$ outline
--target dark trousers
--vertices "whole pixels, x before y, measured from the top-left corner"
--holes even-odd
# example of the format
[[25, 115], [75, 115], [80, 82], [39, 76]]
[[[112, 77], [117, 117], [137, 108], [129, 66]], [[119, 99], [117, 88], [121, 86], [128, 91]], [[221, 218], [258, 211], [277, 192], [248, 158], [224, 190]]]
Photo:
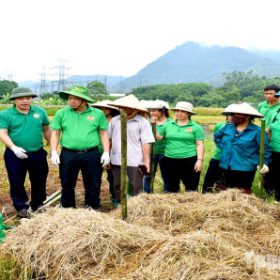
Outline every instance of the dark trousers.
[[95, 209], [100, 207], [100, 178], [102, 170], [100, 163], [100, 154], [97, 148], [92, 151], [87, 152], [75, 153], [68, 151], [62, 149], [60, 156], [60, 162], [59, 169], [62, 188], [61, 203], [62, 207], [76, 207], [75, 198], [75, 188], [79, 171], [81, 170], [85, 189], [85, 204]]
[[10, 184], [10, 193], [13, 205], [17, 211], [18, 211], [24, 208], [28, 209], [30, 207], [27, 205], [28, 197], [24, 185], [25, 180], [27, 172], [28, 172], [31, 185], [31, 199], [30, 204], [31, 208], [35, 211], [41, 205], [46, 198], [46, 183], [48, 172], [47, 153], [44, 149], [34, 152], [27, 152], [28, 158], [26, 159], [19, 159], [10, 149], [6, 149], [4, 156], [5, 163], [7, 171]]
[[225, 178], [225, 183], [226, 187], [233, 188], [239, 188], [243, 190], [247, 193], [251, 193], [251, 190], [252, 184], [254, 180], [255, 175], [255, 171], [243, 171], [227, 170], [223, 170], [222, 168]]
[[280, 153], [276, 152], [272, 152], [272, 156], [271, 157], [272, 161], [269, 165], [269, 171], [264, 177], [264, 187], [267, 192], [272, 194], [273, 192], [275, 196], [275, 197], [279, 202], [280, 200], [280, 182], [279, 173], [278, 175], [280, 168]]
[[[143, 176], [140, 172], [138, 167], [131, 166], [127, 166], [127, 176], [128, 176], [131, 189], [131, 196], [135, 196], [141, 192], [142, 192], [143, 188]], [[114, 186], [116, 198], [118, 202], [120, 202], [121, 194], [121, 189], [120, 185], [121, 181], [121, 166], [113, 165], [112, 166], [112, 170], [114, 178]]]
[[176, 158], [169, 158], [164, 156], [163, 160], [162, 158], [163, 173], [167, 187], [167, 192], [178, 192], [180, 188], [180, 182], [182, 179], [186, 191], [189, 190], [193, 191], [197, 189], [199, 182], [200, 176], [200, 172], [195, 172], [194, 167], [197, 160], [196, 156], [188, 158], [184, 158], [180, 159]]
[[204, 179], [203, 188], [203, 192], [211, 192], [211, 191], [216, 183], [223, 183], [224, 179], [223, 177], [223, 173], [219, 166], [219, 160], [212, 158], [209, 163], [209, 165]]
[[[167, 186], [165, 180], [163, 176], [162, 167], [162, 160], [164, 156], [159, 154], [155, 156], [155, 173], [156, 173], [158, 165], [159, 165], [161, 173], [161, 175], [163, 183], [163, 188], [164, 192], [167, 192]], [[144, 179], [144, 192], [150, 193], [150, 176], [145, 176]]]
[[115, 201], [116, 197], [114, 187], [114, 178], [113, 174], [112, 169], [108, 169], [107, 172], [107, 180], [109, 184], [109, 189], [111, 197], [111, 199], [114, 199]]

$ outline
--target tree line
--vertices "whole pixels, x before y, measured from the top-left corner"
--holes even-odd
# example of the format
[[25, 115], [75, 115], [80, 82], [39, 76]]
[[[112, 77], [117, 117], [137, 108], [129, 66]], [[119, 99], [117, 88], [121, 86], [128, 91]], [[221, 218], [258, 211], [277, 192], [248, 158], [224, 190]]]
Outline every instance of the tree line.
[[[255, 75], [252, 70], [247, 72], [235, 71], [233, 72], [224, 74], [224, 78], [225, 82], [222, 86], [218, 87], [213, 86], [206, 83], [190, 83], [168, 84], [164, 84], [141, 87], [134, 88], [130, 93], [135, 94], [138, 98], [147, 100], [158, 99], [165, 100], [172, 104], [183, 100], [191, 102], [197, 107], [224, 107], [232, 103], [243, 101], [256, 105], [263, 100], [263, 88], [269, 84], [275, 83], [280, 85], [280, 77], [271, 78]], [[104, 84], [99, 81], [91, 81], [87, 86], [91, 93], [91, 97], [96, 101], [108, 98], [109, 94]], [[0, 95], [2, 98], [1, 103], [10, 103], [9, 99], [12, 89], [18, 86], [16, 82], [12, 81], [2, 80], [0, 83]], [[42, 104], [65, 104], [59, 97], [57, 92], [46, 92], [40, 96]]]

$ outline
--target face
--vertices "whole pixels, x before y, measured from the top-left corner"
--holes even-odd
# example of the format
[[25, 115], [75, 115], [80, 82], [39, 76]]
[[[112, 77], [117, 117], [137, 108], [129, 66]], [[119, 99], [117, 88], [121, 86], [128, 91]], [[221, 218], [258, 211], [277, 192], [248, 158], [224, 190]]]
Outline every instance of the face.
[[268, 90], [264, 91], [264, 96], [266, 100], [266, 101], [270, 102], [277, 101], [278, 98], [276, 97], [275, 96], [276, 93], [275, 90]]
[[236, 113], [234, 114], [233, 114], [232, 118], [232, 122], [236, 125], [242, 124], [247, 122], [248, 120], [249, 122], [250, 116], [245, 114], [240, 114]]
[[13, 100], [15, 105], [17, 109], [24, 111], [25, 111], [29, 110], [32, 103], [32, 97], [18, 97]]
[[127, 119], [132, 119], [138, 112], [139, 111], [131, 108], [123, 108], [123, 111], [126, 113]]
[[162, 117], [162, 112], [156, 109], [149, 109], [150, 117], [153, 118], [151, 117], [157, 118], [157, 119]]
[[84, 99], [71, 95], [69, 95], [68, 98], [68, 104], [71, 108], [75, 110], [80, 108], [87, 103], [86, 102]]
[[106, 117], [112, 114], [112, 110], [108, 108], [103, 107], [102, 110], [104, 113]]
[[180, 110], [175, 110], [175, 115], [177, 120], [184, 121], [189, 120], [190, 114], [188, 112]]

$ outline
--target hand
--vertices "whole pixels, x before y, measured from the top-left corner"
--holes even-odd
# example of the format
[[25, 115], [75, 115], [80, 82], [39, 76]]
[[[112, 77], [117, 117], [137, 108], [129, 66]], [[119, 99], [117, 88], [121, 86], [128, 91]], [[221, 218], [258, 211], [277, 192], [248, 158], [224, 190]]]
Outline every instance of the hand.
[[57, 152], [58, 151], [53, 150], [52, 152], [51, 150], [51, 162], [54, 166], [58, 167], [60, 163], [60, 158]]
[[[267, 165], [263, 164], [263, 166], [259, 171], [260, 173], [265, 174], [269, 172], [269, 167]], [[259, 165], [258, 168], [259, 170]]]
[[26, 152], [23, 148], [19, 147], [18, 147], [14, 145], [15, 146], [13, 146], [10, 148], [18, 158], [23, 159], [25, 159], [29, 157], [25, 154]]
[[108, 152], [104, 152], [101, 157], [101, 161], [100, 161], [102, 165], [103, 169], [104, 168], [110, 163], [110, 157]]
[[195, 172], [200, 172], [202, 168], [202, 162], [204, 162], [200, 159], [197, 159], [197, 160], [194, 167]]
[[151, 117], [150, 120], [150, 124], [156, 123], [157, 122], [157, 118], [155, 117]]

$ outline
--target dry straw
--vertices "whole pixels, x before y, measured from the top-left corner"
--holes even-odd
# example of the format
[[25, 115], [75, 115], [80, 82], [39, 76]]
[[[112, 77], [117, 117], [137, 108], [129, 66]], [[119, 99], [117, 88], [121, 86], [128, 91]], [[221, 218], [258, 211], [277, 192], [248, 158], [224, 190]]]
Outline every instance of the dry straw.
[[49, 279], [193, 279], [197, 280], [212, 279], [279, 279], [280, 271], [280, 210], [279, 206], [268, 204], [257, 198], [243, 194], [237, 191], [232, 190], [215, 194], [184, 193], [180, 194], [142, 194], [128, 200], [128, 218], [126, 222], [120, 220], [119, 208], [109, 215], [87, 210], [61, 209], [52, 209], [25, 222], [9, 234], [6, 242], [1, 249], [7, 254], [12, 254], [18, 262], [31, 268], [34, 278], [45, 277]]

